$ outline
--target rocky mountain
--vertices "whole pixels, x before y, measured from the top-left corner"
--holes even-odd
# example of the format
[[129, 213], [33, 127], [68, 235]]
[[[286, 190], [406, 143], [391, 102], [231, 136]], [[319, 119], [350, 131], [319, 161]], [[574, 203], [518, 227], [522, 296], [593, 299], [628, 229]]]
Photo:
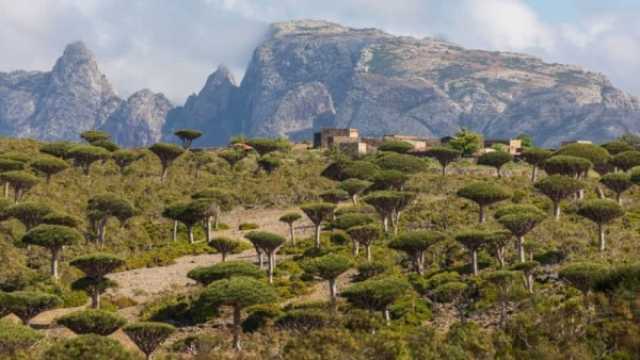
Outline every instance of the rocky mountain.
[[541, 60], [527, 55], [466, 49], [451, 43], [430, 38], [420, 39], [393, 36], [374, 29], [353, 29], [322, 21], [298, 21], [274, 24], [268, 37], [256, 50], [239, 90], [238, 114], [242, 114], [242, 132], [250, 136], [299, 136], [321, 126], [356, 127], [366, 136], [378, 136], [390, 133], [398, 133], [440, 137], [451, 134], [462, 127], [470, 128], [491, 137], [511, 137], [523, 132], [533, 135], [538, 145], [556, 145], [565, 139], [585, 139], [601, 141], [629, 132], [640, 131], [640, 102], [615, 88], [603, 75], [583, 70], [575, 66], [545, 63]]
[[170, 101], [162, 94], [158, 93], [154, 93], [147, 89], [144, 89], [132, 94], [127, 100], [122, 102], [118, 108], [107, 120], [100, 128], [111, 133], [115, 142], [120, 145], [128, 147], [147, 146], [158, 142], [162, 137], [162, 129], [168, 114], [173, 107]]
[[167, 113], [173, 106], [160, 94], [153, 94], [148, 91], [138, 92], [125, 101], [117, 96], [107, 79], [100, 71], [95, 57], [82, 42], [76, 42], [67, 46], [63, 54], [57, 61], [51, 72], [32, 72], [18, 71], [7, 73], [0, 73], [0, 133], [6, 136], [35, 138], [45, 140], [79, 140], [78, 134], [86, 130], [102, 128], [107, 128], [113, 131], [116, 138], [124, 145], [145, 145], [158, 141]]
[[163, 130], [164, 136], [164, 141], [175, 141], [173, 134], [176, 130], [183, 128], [199, 129], [203, 131], [204, 135], [193, 144], [197, 145], [211, 145], [226, 144], [231, 136], [239, 134], [242, 130], [234, 112], [237, 104], [238, 86], [233, 76], [225, 66], [220, 66], [214, 73], [209, 76], [204, 86], [200, 92], [189, 97], [184, 106], [175, 108], [169, 113]]
[[297, 140], [310, 138], [313, 131], [323, 127], [356, 127], [364, 136], [379, 136], [392, 133], [437, 137], [449, 135], [463, 127], [478, 131], [491, 138], [516, 136], [521, 133], [531, 134], [538, 145], [553, 146], [564, 140], [585, 139], [601, 142], [628, 132], [640, 132], [640, 101], [615, 88], [605, 76], [573, 66], [546, 63], [537, 58], [521, 54], [466, 49], [448, 42], [431, 38], [420, 39], [394, 36], [375, 29], [354, 29], [323, 21], [295, 21], [273, 24], [264, 40], [255, 51], [242, 82], [238, 85], [229, 70], [222, 66], [210, 75], [200, 92], [190, 96], [184, 105], [174, 108], [164, 96], [145, 90], [135, 93], [126, 101], [117, 97], [105, 77], [100, 73], [95, 59], [82, 43], [70, 44], [51, 72], [23, 72], [0, 73], [0, 134], [45, 139], [76, 139], [79, 132], [89, 129], [102, 128], [112, 132], [116, 141], [124, 146], [145, 146], [160, 140], [174, 141], [173, 132], [180, 128], [200, 129], [206, 134], [196, 142], [197, 146], [223, 145], [232, 135], [261, 136], [286, 136]]

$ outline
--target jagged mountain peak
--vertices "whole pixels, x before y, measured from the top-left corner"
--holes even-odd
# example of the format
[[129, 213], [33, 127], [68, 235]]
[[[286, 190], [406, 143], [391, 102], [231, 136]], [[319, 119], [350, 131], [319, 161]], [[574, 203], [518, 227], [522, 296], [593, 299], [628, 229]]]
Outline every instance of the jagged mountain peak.
[[65, 58], [69, 58], [80, 59], [87, 61], [95, 61], [95, 56], [92, 51], [88, 48], [84, 42], [80, 41], [76, 41], [68, 44], [65, 48], [62, 56]]
[[158, 140], [167, 112], [173, 107], [163, 94], [157, 94], [145, 89], [135, 93], [125, 102], [117, 96], [107, 78], [100, 70], [95, 55], [84, 43], [79, 41], [67, 45], [50, 72], [15, 72], [4, 75], [0, 73], [0, 133], [11, 136], [36, 138], [46, 140], [78, 140], [78, 134], [86, 130], [107, 127], [114, 130], [114, 137], [121, 138], [121, 133], [129, 133], [131, 137], [123, 141], [123, 145], [142, 145], [146, 141]]
[[162, 136], [162, 130], [169, 112], [173, 107], [170, 101], [161, 93], [155, 93], [148, 89], [143, 89], [134, 93], [113, 112], [101, 128], [111, 134], [115, 142], [122, 146], [148, 146], [160, 140]]
[[172, 103], [168, 99], [163, 93], [159, 92], [154, 92], [148, 88], [144, 88], [135, 92], [129, 96], [128, 101], [130, 101], [133, 99], [147, 99], [154, 98], [161, 99], [161, 101], [165, 101], [169, 103]]
[[237, 86], [235, 78], [229, 69], [224, 65], [220, 65], [213, 73], [209, 75], [205, 84], [200, 93], [200, 94], [213, 92], [217, 90], [220, 86]]

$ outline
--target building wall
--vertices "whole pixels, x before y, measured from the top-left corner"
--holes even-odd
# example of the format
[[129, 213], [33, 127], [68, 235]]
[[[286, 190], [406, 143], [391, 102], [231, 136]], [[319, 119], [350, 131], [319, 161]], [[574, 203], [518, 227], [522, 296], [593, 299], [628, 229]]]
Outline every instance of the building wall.
[[357, 129], [349, 128], [342, 129], [332, 128], [326, 128], [314, 134], [314, 148], [328, 148], [332, 146], [335, 142], [335, 138], [342, 138], [359, 139], [359, 133]]

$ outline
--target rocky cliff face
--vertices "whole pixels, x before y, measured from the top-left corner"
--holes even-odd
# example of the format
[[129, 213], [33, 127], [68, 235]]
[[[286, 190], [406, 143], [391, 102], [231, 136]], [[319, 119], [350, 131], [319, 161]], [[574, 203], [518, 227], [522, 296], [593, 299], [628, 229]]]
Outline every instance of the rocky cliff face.
[[479, 131], [490, 137], [511, 137], [523, 132], [533, 135], [538, 144], [550, 146], [571, 138], [601, 141], [629, 132], [640, 131], [640, 105], [638, 100], [614, 88], [604, 76], [572, 66], [545, 63], [536, 58], [520, 54], [468, 50], [444, 41], [393, 36], [374, 29], [352, 29], [322, 21], [298, 21], [272, 25], [270, 36], [255, 52], [239, 92], [239, 107], [245, 110], [242, 131], [249, 136], [290, 136], [311, 131], [320, 117], [327, 127], [327, 114], [334, 115], [333, 126], [359, 128], [362, 134], [370, 136], [399, 133], [438, 137], [448, 135], [463, 127]]
[[112, 134], [114, 141], [121, 146], [130, 147], [149, 146], [161, 140], [162, 136], [162, 130], [168, 113], [173, 107], [170, 101], [162, 94], [157, 94], [145, 89], [137, 92], [130, 96], [128, 100], [121, 103], [117, 110], [112, 114], [101, 128], [106, 131]]
[[6, 136], [35, 138], [45, 140], [79, 140], [78, 134], [87, 130], [105, 127], [115, 131], [116, 140], [122, 140], [124, 145], [145, 145], [150, 141], [158, 140], [166, 115], [171, 105], [163, 96], [150, 94], [144, 91], [134, 94], [128, 101], [124, 101], [117, 96], [105, 76], [100, 72], [96, 59], [83, 43], [77, 42], [67, 46], [63, 54], [57, 61], [51, 72], [29, 72], [19, 71], [8, 73], [0, 73], [0, 132]]
[[173, 134], [176, 130], [183, 128], [197, 129], [203, 131], [203, 136], [194, 142], [194, 146], [226, 144], [230, 137], [241, 132], [241, 124], [235, 113], [238, 87], [233, 76], [226, 67], [220, 66], [214, 73], [209, 76], [204, 86], [200, 92], [189, 97], [184, 106], [173, 109], [168, 115], [163, 131], [165, 141], [175, 141]]

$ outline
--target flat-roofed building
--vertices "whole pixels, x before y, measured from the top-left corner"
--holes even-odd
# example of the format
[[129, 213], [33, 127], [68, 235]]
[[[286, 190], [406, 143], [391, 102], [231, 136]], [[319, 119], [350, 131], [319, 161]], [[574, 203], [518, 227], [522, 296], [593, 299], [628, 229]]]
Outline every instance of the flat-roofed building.
[[383, 138], [384, 141], [402, 141], [410, 144], [414, 147], [413, 151], [424, 151], [430, 148], [441, 144], [440, 139], [421, 138], [416, 136], [395, 134], [385, 135]]
[[342, 141], [339, 139], [359, 139], [359, 133], [357, 129], [351, 128], [324, 128], [314, 134], [314, 148], [330, 148], [336, 143]]
[[522, 146], [522, 139], [512, 139], [508, 140], [504, 139], [488, 139], [490, 140], [485, 140], [484, 145], [484, 149], [490, 149], [494, 147], [494, 145], [500, 144], [505, 146], [510, 154], [516, 156], [521, 155], [523, 147]]

